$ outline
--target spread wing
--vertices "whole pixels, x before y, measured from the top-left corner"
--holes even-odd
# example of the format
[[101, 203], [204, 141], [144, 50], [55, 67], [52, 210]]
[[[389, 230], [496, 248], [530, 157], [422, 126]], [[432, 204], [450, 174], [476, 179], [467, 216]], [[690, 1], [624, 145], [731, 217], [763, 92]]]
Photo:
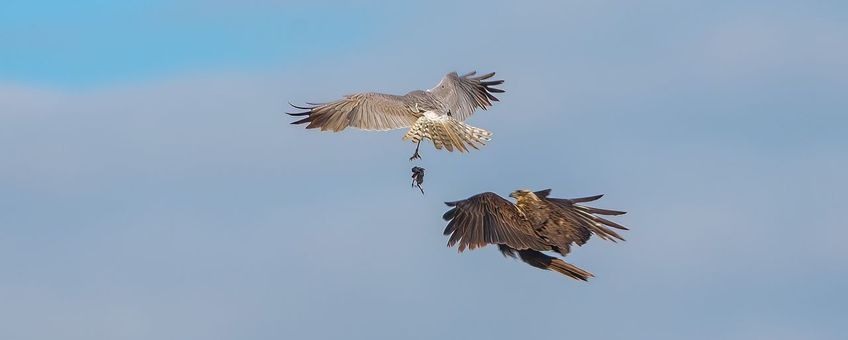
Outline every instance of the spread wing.
[[551, 250], [551, 248], [542, 242], [533, 230], [532, 226], [520, 216], [519, 212], [513, 204], [494, 193], [486, 192], [471, 197], [467, 199], [453, 202], [445, 202], [452, 208], [444, 214], [443, 218], [449, 222], [444, 231], [444, 235], [450, 235], [448, 246], [459, 244], [458, 250], [462, 252], [465, 248], [474, 249], [490, 244], [503, 244], [515, 249]]
[[441, 102], [445, 104], [453, 117], [459, 121], [463, 121], [473, 114], [477, 108], [487, 109], [487, 107], [492, 106], [492, 101], [499, 101], [492, 93], [501, 93], [505, 91], [491, 86], [503, 84], [503, 80], [484, 81], [495, 75], [494, 72], [475, 77], [476, 71], [459, 77], [455, 71], [444, 76], [438, 85], [428, 91], [438, 98]]
[[329, 130], [335, 132], [343, 130], [349, 126], [365, 130], [380, 131], [409, 127], [413, 125], [418, 118], [407, 103], [404, 96], [375, 93], [360, 93], [347, 96], [343, 99], [328, 103], [305, 106], [291, 106], [307, 111], [287, 114], [294, 116], [308, 116], [291, 124], [307, 124], [306, 129], [318, 128], [322, 131]]
[[[578, 203], [595, 201], [604, 195], [599, 195], [587, 197], [569, 199], [551, 198], [547, 196], [550, 194], [550, 189], [540, 191], [534, 192], [536, 196], [550, 203], [556, 208], [557, 216], [563, 219], [557, 224], [564, 229], [559, 232], [564, 236], [559, 242], [556, 242], [558, 247], [567, 249], [567, 245], [574, 242], [581, 245], [586, 242], [591, 234], [597, 235], [603, 239], [615, 242], [617, 240], [624, 240], [620, 235], [608, 227], [624, 230], [628, 230], [627, 228], [617, 223], [608, 220], [597, 215], [622, 215], [626, 212], [602, 209], [585, 206]], [[561, 245], [564, 241], [566, 245]]]

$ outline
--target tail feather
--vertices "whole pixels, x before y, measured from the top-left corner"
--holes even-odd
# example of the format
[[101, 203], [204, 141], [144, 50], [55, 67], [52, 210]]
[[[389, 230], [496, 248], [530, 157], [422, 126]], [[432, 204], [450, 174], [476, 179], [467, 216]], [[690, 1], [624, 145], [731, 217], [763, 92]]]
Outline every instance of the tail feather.
[[402, 140], [410, 140], [416, 143], [427, 138], [432, 141], [436, 149], [440, 149], [444, 148], [451, 152], [455, 149], [460, 152], [468, 152], [470, 148], [477, 149], [491, 139], [492, 133], [484, 129], [471, 126], [447, 116], [440, 116], [436, 118], [425, 116], [420, 118], [404, 136]]
[[527, 249], [529, 250], [518, 250], [518, 253], [521, 260], [535, 267], [542, 269], [555, 271], [575, 279], [585, 281], [594, 276], [594, 275], [589, 272], [579, 268], [560, 259], [546, 255], [537, 251]]

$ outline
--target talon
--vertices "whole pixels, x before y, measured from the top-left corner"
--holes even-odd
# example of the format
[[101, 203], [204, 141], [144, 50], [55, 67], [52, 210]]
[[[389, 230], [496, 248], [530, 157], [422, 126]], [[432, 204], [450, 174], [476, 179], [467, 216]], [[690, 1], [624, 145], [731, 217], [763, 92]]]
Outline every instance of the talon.
[[421, 159], [421, 157], [418, 152], [420, 147], [420, 139], [417, 144], [416, 148], [411, 158], [410, 156], [410, 161], [414, 160], [415, 159]]

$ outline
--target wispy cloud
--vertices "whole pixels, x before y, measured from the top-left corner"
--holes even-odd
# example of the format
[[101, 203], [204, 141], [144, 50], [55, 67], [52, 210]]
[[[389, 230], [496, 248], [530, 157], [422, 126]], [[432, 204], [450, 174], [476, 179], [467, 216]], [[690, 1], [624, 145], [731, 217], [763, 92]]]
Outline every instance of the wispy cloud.
[[[440, 6], [409, 7], [399, 16], [416, 25], [376, 22], [380, 37], [362, 38], [337, 26], [327, 31], [362, 43], [340, 53], [317, 51], [312, 58], [201, 70], [185, 69], [142, 81], [109, 81], [96, 86], [35, 85], [5, 79], [0, 89], [0, 267], [11, 269], [0, 283], [0, 317], [12, 326], [0, 330], [1, 338], [342, 338], [548, 337], [566, 331], [573, 336], [600, 338], [746, 338], [764, 336], [838, 338], [848, 274], [840, 260], [846, 256], [839, 194], [848, 190], [842, 171], [846, 166], [845, 101], [840, 89], [844, 50], [835, 43], [845, 35], [844, 24], [812, 10], [791, 17], [776, 11], [751, 15], [751, 7], [713, 6], [659, 1], [641, 5], [576, 1], [559, 4], [458, 4], [446, 13]], [[584, 285], [505, 259], [491, 248], [460, 254], [444, 247], [441, 201], [462, 198], [483, 190], [504, 193], [519, 187], [552, 188], [560, 196], [606, 193], [601, 206], [631, 211], [620, 220], [631, 228], [624, 243], [614, 245], [594, 240], [568, 257], [599, 277]], [[409, 155], [413, 146], [400, 140], [402, 132], [328, 134], [289, 126], [285, 102], [322, 101], [364, 89], [398, 93], [435, 84], [444, 72], [492, 69], [507, 81], [501, 103], [472, 117], [473, 124], [495, 131], [494, 139], [484, 150], [461, 156], [422, 147], [427, 176], [425, 197], [409, 187]], [[223, 1], [203, 14], [214, 17], [235, 7]], [[256, 9], [289, 8], [286, 2], [255, 2]], [[241, 9], [237, 16], [252, 17], [252, 10]], [[297, 43], [285, 48], [299, 49], [314, 45]]]

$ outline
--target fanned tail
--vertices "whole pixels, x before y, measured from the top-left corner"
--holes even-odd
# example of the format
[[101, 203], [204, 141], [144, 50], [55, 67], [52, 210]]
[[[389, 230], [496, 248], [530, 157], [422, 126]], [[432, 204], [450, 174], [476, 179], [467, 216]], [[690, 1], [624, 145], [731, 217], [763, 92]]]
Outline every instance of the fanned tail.
[[465, 152], [469, 151], [469, 147], [476, 149], [491, 140], [492, 133], [484, 129], [471, 126], [448, 116], [425, 115], [420, 117], [410, 130], [404, 135], [403, 140], [410, 140], [415, 143], [425, 139], [430, 139], [433, 143], [436, 149], [440, 149], [445, 148], [451, 152], [455, 149], [460, 152]]

